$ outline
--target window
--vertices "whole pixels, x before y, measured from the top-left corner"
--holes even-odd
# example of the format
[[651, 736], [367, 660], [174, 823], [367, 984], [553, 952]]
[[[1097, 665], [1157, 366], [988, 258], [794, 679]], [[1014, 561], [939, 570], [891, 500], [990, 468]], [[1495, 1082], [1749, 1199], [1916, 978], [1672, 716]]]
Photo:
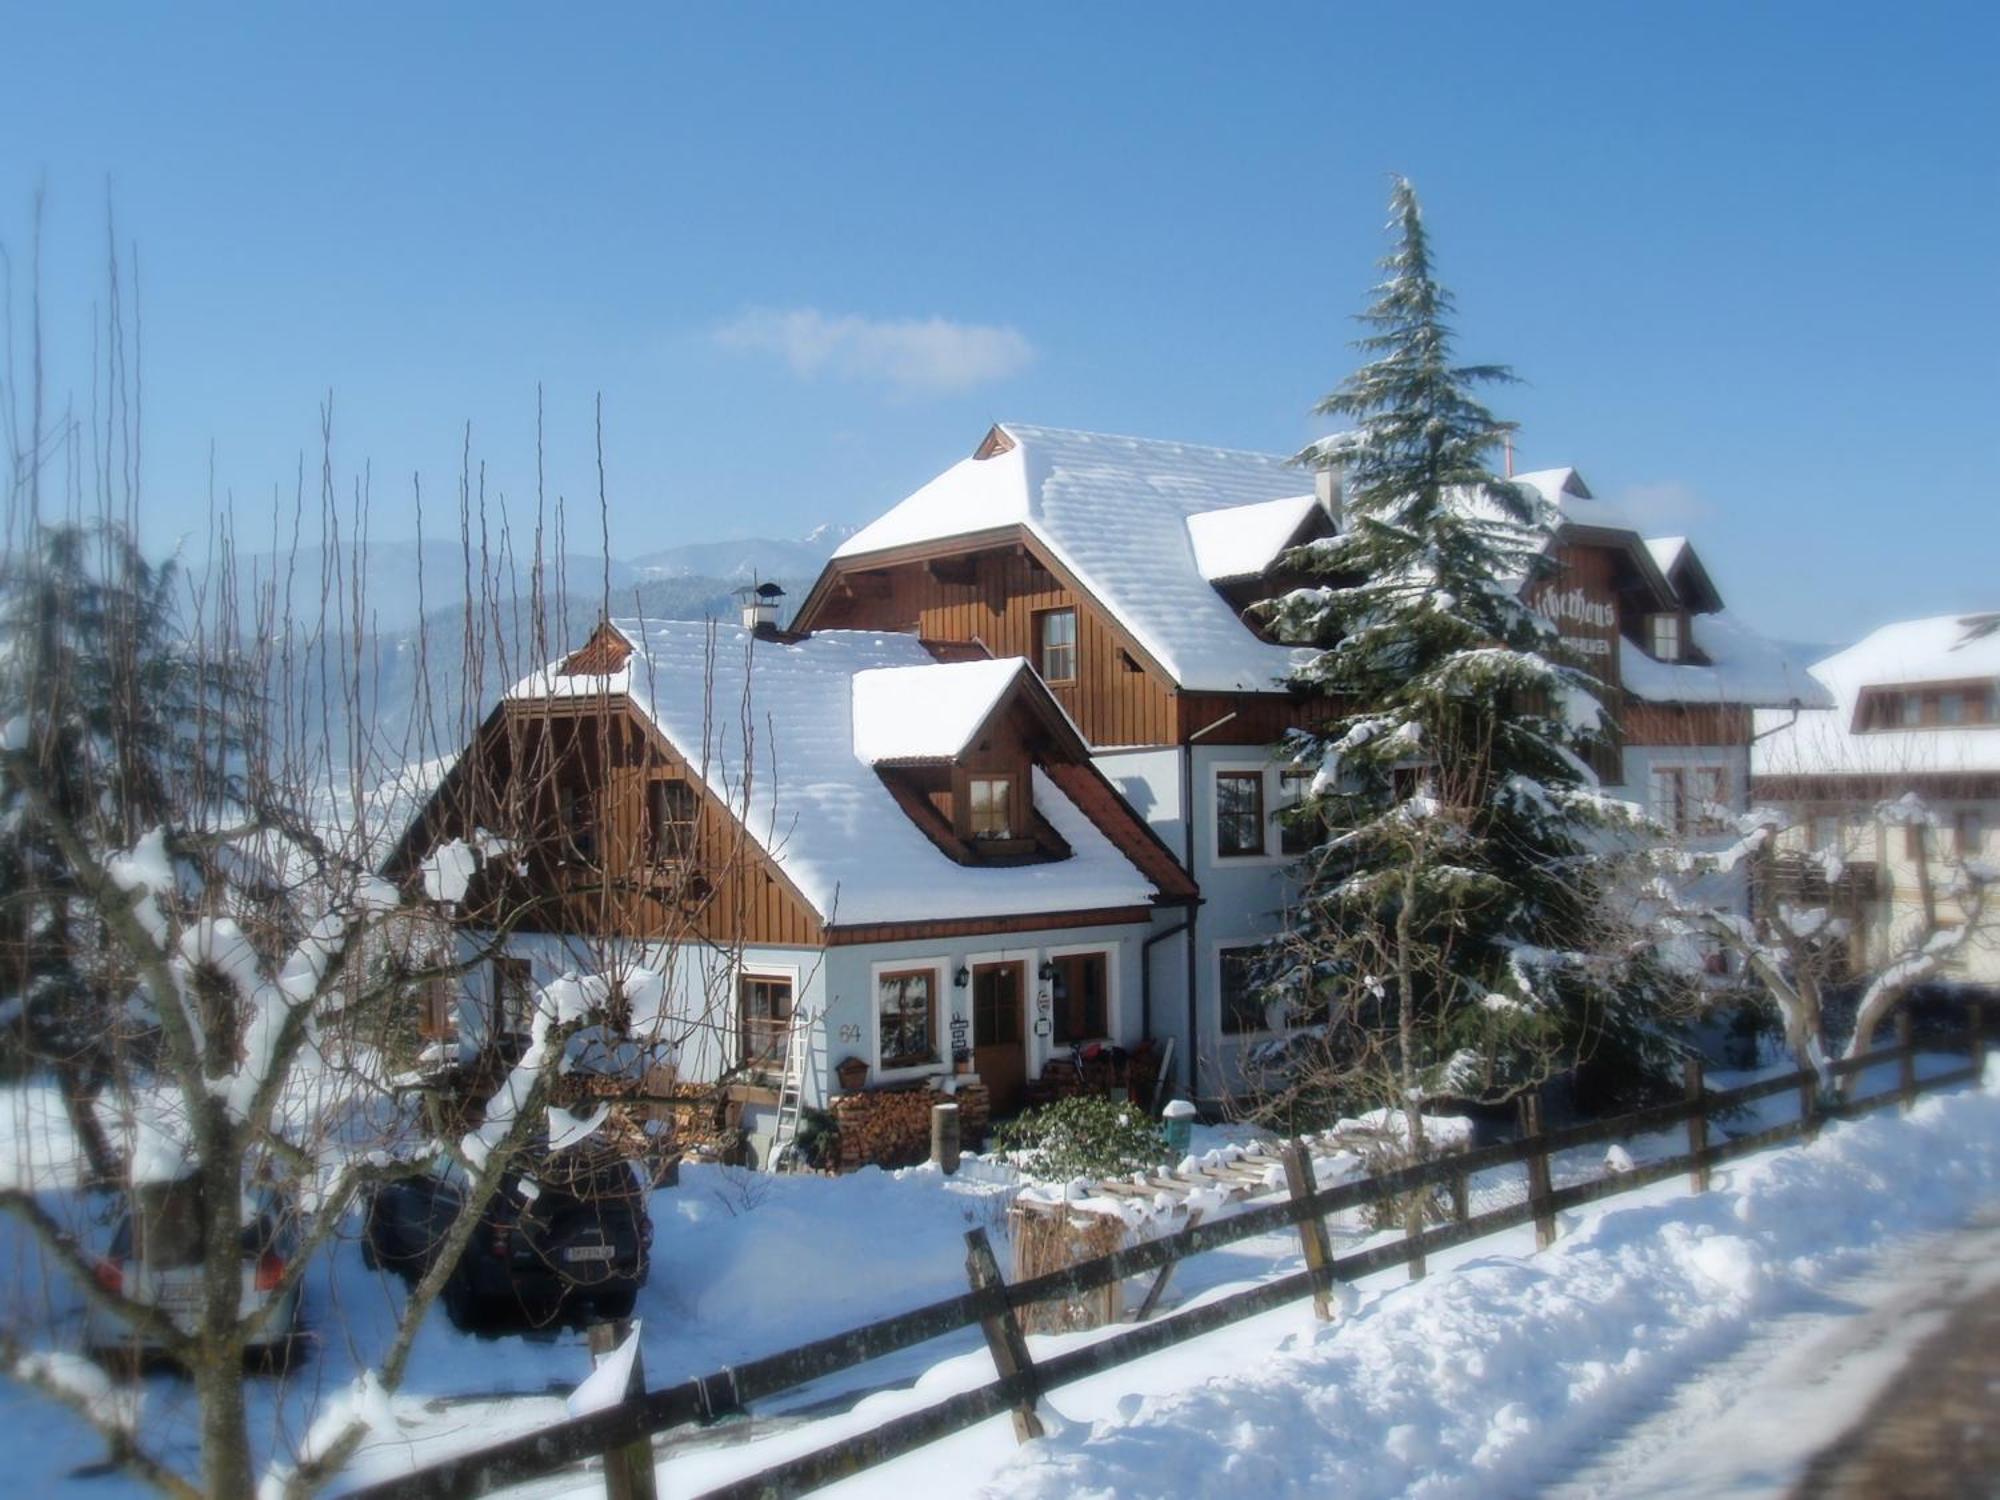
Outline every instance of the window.
[[1900, 723], [1906, 727], [1915, 727], [1922, 723], [1922, 704], [1921, 697], [1915, 693], [1900, 694]]
[[1961, 857], [1976, 856], [1983, 851], [1985, 833], [1983, 813], [1975, 808], [1956, 812], [1953, 819], [1954, 853]]
[[1650, 652], [1658, 660], [1665, 662], [1678, 662], [1682, 656], [1682, 624], [1680, 616], [1675, 613], [1660, 613], [1650, 616]]
[[1050, 961], [1055, 972], [1051, 984], [1054, 1041], [1061, 1046], [1108, 1037], [1108, 955], [1099, 952], [1058, 956]]
[[1046, 682], [1073, 682], [1077, 675], [1077, 619], [1074, 607], [1041, 612], [1037, 617], [1037, 668]]
[[693, 786], [678, 780], [653, 780], [648, 787], [648, 855], [652, 862], [658, 864], [680, 864], [695, 857], [698, 798]]
[[935, 969], [918, 969], [882, 973], [877, 981], [878, 1027], [880, 1065], [885, 1069], [917, 1066], [938, 1061], [935, 999], [937, 980]]
[[572, 782], [563, 788], [559, 801], [559, 824], [556, 833], [564, 855], [585, 863], [593, 861], [596, 855], [595, 800], [587, 787]]
[[1654, 767], [1651, 773], [1651, 815], [1662, 825], [1679, 834], [1711, 834], [1724, 830], [1731, 811], [1730, 784], [1726, 767]]
[[1811, 822], [1811, 847], [1817, 851], [1839, 852], [1840, 843], [1839, 819], [1829, 815], [1814, 816]]
[[1260, 950], [1254, 947], [1223, 949], [1220, 953], [1221, 1026], [1224, 1034], [1239, 1035], [1269, 1030], [1265, 1003], [1258, 992], [1255, 970]]
[[495, 1034], [525, 1034], [531, 1030], [534, 1010], [534, 1000], [531, 963], [526, 959], [498, 957], [492, 961], [492, 1021]]
[[1924, 858], [1924, 826], [1915, 822], [1904, 825], [1904, 857], [1915, 863]]
[[1013, 837], [1012, 795], [1013, 783], [1010, 777], [973, 776], [968, 780], [968, 822], [971, 835], [975, 840], [1007, 840]]
[[[1280, 818], [1280, 853], [1289, 857], [1307, 854], [1314, 846], [1319, 833], [1316, 819], [1288, 819]], [[1280, 812], [1295, 808], [1307, 801], [1313, 776], [1302, 768], [1288, 768], [1280, 772], [1279, 785]]]
[[782, 1068], [786, 1035], [790, 1027], [792, 1014], [792, 981], [787, 977], [744, 974], [739, 977], [739, 1045], [742, 1066], [754, 1072], [776, 1072]]
[[1965, 698], [1960, 692], [1944, 692], [1939, 697], [1939, 722], [1944, 725], [1959, 725], [1965, 721]]
[[1221, 857], [1261, 856], [1265, 851], [1264, 779], [1261, 770], [1244, 771], [1218, 771], [1216, 778], [1217, 853]]

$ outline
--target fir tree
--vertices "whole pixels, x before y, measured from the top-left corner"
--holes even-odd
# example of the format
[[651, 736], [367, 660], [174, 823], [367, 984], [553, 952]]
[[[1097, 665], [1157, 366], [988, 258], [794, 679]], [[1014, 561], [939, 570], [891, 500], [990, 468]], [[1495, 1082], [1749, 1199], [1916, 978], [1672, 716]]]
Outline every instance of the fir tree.
[[1524, 601], [1525, 587], [1548, 570], [1554, 519], [1538, 495], [1495, 474], [1488, 464], [1509, 428], [1474, 397], [1475, 387], [1513, 379], [1503, 366], [1454, 364], [1451, 295], [1437, 283], [1418, 199], [1406, 180], [1393, 187], [1391, 228], [1397, 239], [1356, 344], [1369, 360], [1316, 408], [1351, 425], [1300, 454], [1300, 462], [1341, 472], [1343, 529], [1292, 557], [1314, 581], [1266, 607], [1279, 638], [1317, 648], [1293, 686], [1328, 706], [1323, 728], [1295, 735], [1285, 753], [1314, 771], [1310, 794], [1291, 817], [1315, 832], [1285, 936], [1265, 964], [1272, 991], [1305, 1017], [1323, 1018], [1320, 1088], [1393, 1097], [1420, 1145], [1417, 1101], [1426, 1094], [1500, 1098], [1595, 1050], [1642, 1057], [1654, 1043], [1644, 1015], [1645, 959], [1611, 951], [1601, 898], [1602, 823], [1614, 816], [1585, 761], [1602, 718], [1596, 680], [1564, 657], [1555, 630]]

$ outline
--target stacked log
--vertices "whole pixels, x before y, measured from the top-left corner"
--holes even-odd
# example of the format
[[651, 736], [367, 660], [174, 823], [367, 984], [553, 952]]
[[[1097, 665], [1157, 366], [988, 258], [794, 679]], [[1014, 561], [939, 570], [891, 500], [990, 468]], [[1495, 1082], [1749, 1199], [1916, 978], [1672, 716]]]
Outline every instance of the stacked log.
[[840, 1170], [851, 1171], [865, 1165], [898, 1166], [925, 1161], [929, 1152], [931, 1111], [938, 1103], [955, 1102], [960, 1106], [961, 1140], [969, 1146], [983, 1138], [989, 1118], [989, 1103], [984, 1085], [962, 1083], [954, 1096], [927, 1085], [857, 1091], [835, 1095], [830, 1106], [840, 1131]]

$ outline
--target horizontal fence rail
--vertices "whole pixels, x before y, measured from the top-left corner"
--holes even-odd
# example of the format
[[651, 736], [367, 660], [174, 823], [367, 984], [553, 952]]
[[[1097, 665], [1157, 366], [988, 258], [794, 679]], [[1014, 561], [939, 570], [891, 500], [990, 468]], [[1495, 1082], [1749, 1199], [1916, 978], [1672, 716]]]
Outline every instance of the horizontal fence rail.
[[[1533, 1222], [1543, 1245], [1554, 1237], [1557, 1214], [1685, 1174], [1702, 1187], [1711, 1168], [1815, 1132], [1824, 1121], [1855, 1117], [1982, 1076], [1987, 1040], [1979, 1006], [1965, 1036], [1973, 1061], [1918, 1080], [1907, 1016], [1899, 1016], [1896, 1045], [1832, 1064], [1825, 1073], [1838, 1081], [1891, 1061], [1900, 1064], [1896, 1088], [1855, 1099], [1822, 1096], [1820, 1075], [1806, 1070], [1715, 1093], [1700, 1087], [1700, 1066], [1691, 1063], [1687, 1098], [1610, 1118], [1542, 1132], [1533, 1117], [1521, 1138], [1425, 1160], [1365, 1179], [1317, 1188], [1303, 1152], [1287, 1163], [1293, 1196], [1013, 1283], [991, 1283], [857, 1328], [627, 1399], [619, 1405], [543, 1428], [350, 1492], [358, 1500], [464, 1500], [573, 1467], [669, 1430], [741, 1413], [748, 1404], [968, 1327], [984, 1327], [1002, 1377], [704, 1493], [703, 1500], [791, 1496], [868, 1469], [1010, 1410], [1030, 1419], [1040, 1394], [1309, 1296], [1321, 1311], [1336, 1284], [1406, 1264], [1417, 1275], [1429, 1255]], [[1259, 1234], [1298, 1229], [1306, 1246], [1307, 1268], [1042, 1360], [1028, 1362], [1014, 1314], [1029, 1305], [1078, 1296]], [[1424, 1229], [1417, 1218], [1403, 1237], [1336, 1258], [1325, 1255], [1322, 1225], [1331, 1214], [1439, 1189], [1450, 1190], [1454, 1221]], [[1547, 1186], [1547, 1162], [1555, 1154], [1688, 1124], [1691, 1150], [1560, 1188]], [[1707, 1124], [1750, 1103], [1790, 1093], [1802, 1101], [1797, 1119], [1710, 1143]], [[1531, 1168], [1528, 1198], [1473, 1216], [1464, 1182], [1472, 1175], [1520, 1163]], [[991, 1263], [983, 1230], [968, 1233], [974, 1262]]]

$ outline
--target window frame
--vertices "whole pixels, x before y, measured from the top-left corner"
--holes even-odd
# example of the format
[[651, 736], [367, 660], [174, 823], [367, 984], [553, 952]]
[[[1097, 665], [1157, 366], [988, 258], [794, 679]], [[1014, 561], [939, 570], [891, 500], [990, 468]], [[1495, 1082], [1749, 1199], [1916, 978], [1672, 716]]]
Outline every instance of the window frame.
[[[1218, 765], [1211, 770], [1210, 795], [1212, 811], [1212, 842], [1216, 861], [1268, 858], [1270, 854], [1271, 828], [1267, 813], [1266, 768], [1235, 765]], [[1223, 804], [1223, 786], [1225, 782], [1250, 784], [1255, 790], [1255, 800], [1248, 813], [1234, 812], [1227, 815], [1231, 826], [1239, 826], [1247, 818], [1248, 826], [1255, 831], [1255, 846], [1224, 846], [1225, 814]]]
[[[488, 1022], [492, 1038], [529, 1034], [532, 1030], [534, 1005], [532, 960], [514, 954], [497, 954], [490, 961], [490, 981], [491, 989]], [[520, 1026], [507, 1024], [512, 1018], [508, 1015], [510, 992], [519, 985]]]
[[[944, 992], [945, 960], [941, 959], [891, 960], [871, 964], [869, 998], [871, 1046], [874, 1070], [880, 1076], [902, 1076], [933, 1072], [948, 1063], [948, 1042], [943, 1034], [946, 1015]], [[905, 980], [923, 976], [929, 986], [927, 1031], [931, 1054], [927, 1057], [906, 1055], [891, 1058], [883, 1053], [884, 984], [892, 980]]]
[[1987, 831], [1985, 813], [1981, 808], [1963, 808], [1954, 812], [1952, 820], [1953, 852], [1955, 858], [1962, 860], [1968, 857], [1978, 857], [1984, 853]]
[[1265, 1004], [1258, 1007], [1258, 1024], [1253, 1027], [1232, 1027], [1230, 1023], [1232, 1011], [1227, 986], [1231, 955], [1254, 953], [1264, 947], [1264, 943], [1258, 939], [1238, 938], [1218, 941], [1213, 946], [1213, 968], [1217, 1001], [1217, 1019], [1218, 1035], [1225, 1041], [1245, 1042], [1283, 1035], [1283, 1029], [1270, 1025], [1270, 1006]]
[[785, 1019], [785, 1031], [795, 1024], [800, 988], [798, 970], [792, 968], [739, 965], [736, 972], [733, 1020], [735, 1067], [752, 1078], [769, 1078], [782, 1072], [782, 1053], [776, 1056], [777, 1068], [758, 1066], [762, 1059], [753, 1060], [749, 1053], [748, 1017], [744, 1007], [746, 985], [750, 983], [772, 984], [783, 983], [787, 988], [788, 1004]]
[[1647, 618], [1647, 650], [1655, 659], [1665, 663], [1681, 663], [1686, 657], [1686, 634], [1680, 613], [1673, 611], [1651, 613]]
[[1103, 1029], [1099, 1032], [1067, 1038], [1060, 1036], [1060, 1009], [1064, 1002], [1055, 996], [1051, 980], [1050, 1034], [1048, 1041], [1051, 1052], [1058, 1052], [1073, 1045], [1112, 1041], [1118, 1032], [1119, 1003], [1117, 945], [1095, 943], [1051, 947], [1045, 951], [1045, 960], [1060, 967], [1065, 962], [1096, 957], [1101, 961], [1103, 970]]
[[[1073, 685], [1080, 679], [1080, 619], [1076, 605], [1066, 605], [1033, 612], [1033, 621], [1036, 670], [1047, 685]], [[1049, 625], [1062, 617], [1068, 620], [1068, 640], [1051, 644], [1048, 638]], [[1056, 653], [1067, 653], [1068, 674], [1059, 676], [1048, 669]]]
[[[964, 822], [965, 838], [976, 844], [1008, 843], [1027, 836], [1024, 830], [1015, 826], [1020, 821], [1014, 815], [1021, 802], [1018, 774], [1007, 771], [968, 770], [964, 778], [965, 818]], [[976, 790], [983, 785], [999, 785], [1005, 789], [1007, 825], [999, 832], [980, 832], [977, 825]]]
[[[701, 801], [699, 791], [685, 778], [656, 775], [646, 782], [646, 862], [652, 866], [682, 867], [699, 862]], [[664, 817], [664, 803], [670, 799], [669, 789], [677, 789], [687, 798], [685, 819], [668, 819]], [[668, 851], [663, 833], [666, 828], [686, 829], [675, 848]]]

